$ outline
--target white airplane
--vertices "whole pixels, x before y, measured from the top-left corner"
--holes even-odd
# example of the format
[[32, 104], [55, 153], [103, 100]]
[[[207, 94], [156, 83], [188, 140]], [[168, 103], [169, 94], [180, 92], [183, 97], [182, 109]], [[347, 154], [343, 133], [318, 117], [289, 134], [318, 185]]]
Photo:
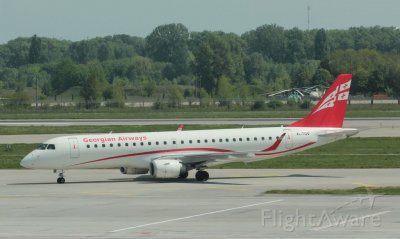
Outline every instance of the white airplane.
[[189, 170], [197, 169], [195, 176], [198, 181], [205, 181], [209, 179], [209, 174], [204, 169], [208, 166], [238, 161], [245, 162], [250, 162], [268, 159], [294, 153], [336, 141], [358, 133], [357, 129], [342, 128], [350, 89], [352, 74], [341, 74], [334, 82], [308, 116], [285, 127], [242, 128], [234, 129], [202, 130], [161, 132], [93, 134], [59, 137], [48, 140], [26, 156], [20, 163], [24, 168], [41, 169], [51, 169], [55, 172], [59, 172], [58, 183], [65, 183], [64, 170], [71, 169], [96, 169], [119, 168], [122, 174], [145, 174], [149, 172], [154, 178], [187, 178]]

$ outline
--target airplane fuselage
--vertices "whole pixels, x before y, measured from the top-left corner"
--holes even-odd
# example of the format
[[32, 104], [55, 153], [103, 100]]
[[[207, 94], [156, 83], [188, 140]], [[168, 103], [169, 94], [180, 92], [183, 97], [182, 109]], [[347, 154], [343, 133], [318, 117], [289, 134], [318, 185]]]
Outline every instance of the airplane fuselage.
[[[323, 132], [336, 131], [341, 132], [346, 129], [339, 128], [307, 128], [270, 127], [266, 128], [248, 128], [212, 130], [176, 131], [162, 132], [94, 134], [82, 135], [74, 135], [54, 138], [43, 143], [43, 145], [26, 156], [21, 164], [25, 167], [30, 168], [52, 169], [101, 168], [115, 168], [126, 167], [142, 169], [148, 169], [151, 161], [160, 158], [177, 158], [193, 155], [211, 157], [216, 158], [207, 165], [213, 165], [236, 161], [251, 162], [276, 157], [322, 145], [344, 138], [347, 134], [335, 134], [331, 136], [319, 136]], [[279, 138], [283, 136], [280, 143]]]

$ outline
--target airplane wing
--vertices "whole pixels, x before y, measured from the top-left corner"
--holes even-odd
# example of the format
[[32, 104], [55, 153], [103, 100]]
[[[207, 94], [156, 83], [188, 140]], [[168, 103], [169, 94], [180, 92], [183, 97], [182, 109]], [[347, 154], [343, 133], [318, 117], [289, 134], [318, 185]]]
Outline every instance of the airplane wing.
[[185, 164], [195, 165], [200, 164], [206, 164], [211, 163], [222, 162], [226, 163], [226, 162], [238, 160], [243, 158], [254, 157], [255, 155], [254, 153], [242, 152], [223, 152], [221, 153], [197, 154], [185, 155], [174, 155], [160, 156], [156, 158], [152, 159], [154, 160], [159, 159], [167, 159], [178, 160]]

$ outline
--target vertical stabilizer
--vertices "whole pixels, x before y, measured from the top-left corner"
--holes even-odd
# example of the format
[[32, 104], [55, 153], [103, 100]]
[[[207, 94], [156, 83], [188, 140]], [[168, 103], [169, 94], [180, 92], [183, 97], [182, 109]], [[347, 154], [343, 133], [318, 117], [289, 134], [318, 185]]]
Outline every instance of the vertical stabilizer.
[[291, 124], [287, 127], [327, 127], [342, 128], [351, 84], [352, 76], [351, 74], [340, 74], [325, 93], [316, 106], [312, 110], [310, 114], [306, 117]]

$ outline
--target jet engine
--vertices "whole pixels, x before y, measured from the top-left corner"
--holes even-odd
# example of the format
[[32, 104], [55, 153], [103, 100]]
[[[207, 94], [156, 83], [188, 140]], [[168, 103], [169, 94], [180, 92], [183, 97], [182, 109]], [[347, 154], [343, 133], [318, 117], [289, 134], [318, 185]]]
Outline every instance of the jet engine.
[[187, 170], [186, 166], [181, 163], [181, 162], [177, 160], [159, 159], [155, 159], [157, 160], [153, 160], [150, 164], [150, 174], [155, 178], [176, 178], [181, 177], [185, 174], [187, 178]]
[[149, 170], [148, 169], [138, 168], [121, 167], [120, 170], [121, 173], [124, 174], [147, 174]]

